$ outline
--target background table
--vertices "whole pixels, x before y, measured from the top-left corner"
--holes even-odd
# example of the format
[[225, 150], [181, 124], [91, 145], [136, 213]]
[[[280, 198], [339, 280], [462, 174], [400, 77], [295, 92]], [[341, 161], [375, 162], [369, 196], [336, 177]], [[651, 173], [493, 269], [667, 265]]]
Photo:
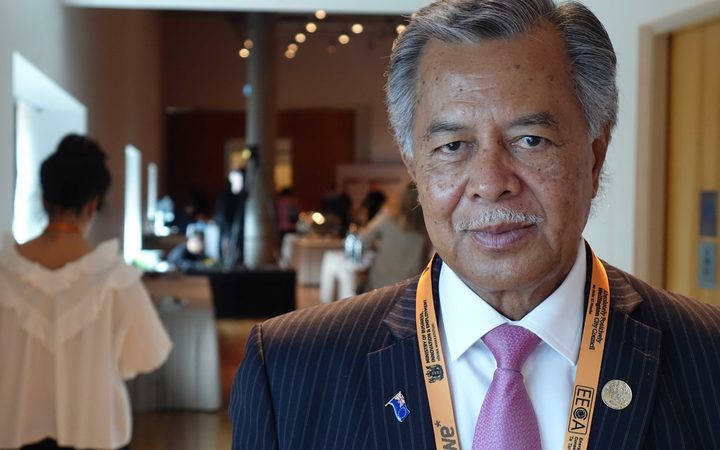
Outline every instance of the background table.
[[139, 412], [163, 409], [175, 409], [205, 411], [215, 411], [221, 408], [220, 376], [217, 333], [212, 306], [212, 301], [207, 277], [197, 276], [171, 275], [143, 280], [156, 304], [160, 318], [167, 330], [173, 342], [173, 349], [165, 364], [153, 373], [140, 375], [127, 383], [134, 412]]
[[281, 252], [282, 258], [289, 267], [296, 270], [297, 274], [297, 283], [303, 285], [319, 285], [320, 283], [322, 261], [325, 253], [330, 250], [340, 250], [344, 248], [344, 239], [333, 237], [286, 235], [283, 241]]

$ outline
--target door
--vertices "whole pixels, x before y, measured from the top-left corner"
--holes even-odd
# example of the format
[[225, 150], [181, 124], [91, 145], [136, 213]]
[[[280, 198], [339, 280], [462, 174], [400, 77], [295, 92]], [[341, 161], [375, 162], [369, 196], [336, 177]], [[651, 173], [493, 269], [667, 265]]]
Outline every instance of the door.
[[669, 55], [668, 171], [665, 279], [667, 289], [710, 303], [720, 304], [720, 291], [718, 255], [719, 246], [718, 203], [720, 196], [720, 19], [715, 21], [673, 33], [670, 38]]

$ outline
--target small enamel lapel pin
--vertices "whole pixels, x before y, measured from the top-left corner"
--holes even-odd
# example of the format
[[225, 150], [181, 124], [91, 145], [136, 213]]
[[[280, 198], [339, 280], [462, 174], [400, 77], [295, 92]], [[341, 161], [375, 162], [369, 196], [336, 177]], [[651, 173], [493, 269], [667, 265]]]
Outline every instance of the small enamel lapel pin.
[[399, 422], [403, 422], [406, 419], [410, 412], [407, 407], [405, 399], [401, 391], [399, 391], [384, 406], [392, 406], [396, 418]]

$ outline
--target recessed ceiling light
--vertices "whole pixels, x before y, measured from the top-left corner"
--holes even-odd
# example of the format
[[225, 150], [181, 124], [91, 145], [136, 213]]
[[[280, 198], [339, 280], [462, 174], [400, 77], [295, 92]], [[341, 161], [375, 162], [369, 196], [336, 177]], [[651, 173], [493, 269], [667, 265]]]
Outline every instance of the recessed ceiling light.
[[304, 33], [297, 33], [295, 36], [295, 38], [296, 42], [301, 43], [305, 42], [306, 38], [306, 37]]
[[353, 33], [358, 34], [362, 33], [364, 29], [363, 25], [357, 23], [352, 25], [351, 29]]
[[288, 45], [288, 50], [290, 50], [294, 52], [297, 52], [298, 50], [298, 45], [294, 43], [292, 43]]
[[239, 51], [239, 55], [241, 58], [245, 58], [249, 57], [250, 53], [250, 50], [246, 48], [244, 48]]
[[317, 30], [317, 26], [315, 23], [311, 22], [310, 22], [306, 24], [305, 28], [308, 33], [313, 33]]
[[323, 20], [326, 16], [326, 12], [323, 10], [317, 10], [315, 13], [315, 17], [319, 20]]
[[338, 41], [339, 43], [344, 45], [348, 43], [350, 39], [348, 35], [344, 34], [342, 34], [338, 37]]
[[244, 48], [248, 49], [252, 49], [254, 44], [253, 45], [253, 41], [249, 39], [246, 39], [243, 44]]
[[293, 51], [289, 49], [285, 51], [285, 57], [288, 59], [293, 59], [295, 56], [296, 54], [297, 53]]

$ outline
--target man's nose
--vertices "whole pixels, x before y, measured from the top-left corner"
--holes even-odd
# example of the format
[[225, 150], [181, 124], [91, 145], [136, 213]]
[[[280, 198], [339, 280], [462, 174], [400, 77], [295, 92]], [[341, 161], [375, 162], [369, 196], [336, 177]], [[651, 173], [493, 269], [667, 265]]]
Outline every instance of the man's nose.
[[501, 201], [512, 197], [520, 193], [522, 186], [521, 180], [516, 172], [517, 163], [501, 141], [482, 146], [473, 156], [468, 167], [468, 182], [466, 186], [466, 195], [472, 200], [482, 199], [490, 203]]

